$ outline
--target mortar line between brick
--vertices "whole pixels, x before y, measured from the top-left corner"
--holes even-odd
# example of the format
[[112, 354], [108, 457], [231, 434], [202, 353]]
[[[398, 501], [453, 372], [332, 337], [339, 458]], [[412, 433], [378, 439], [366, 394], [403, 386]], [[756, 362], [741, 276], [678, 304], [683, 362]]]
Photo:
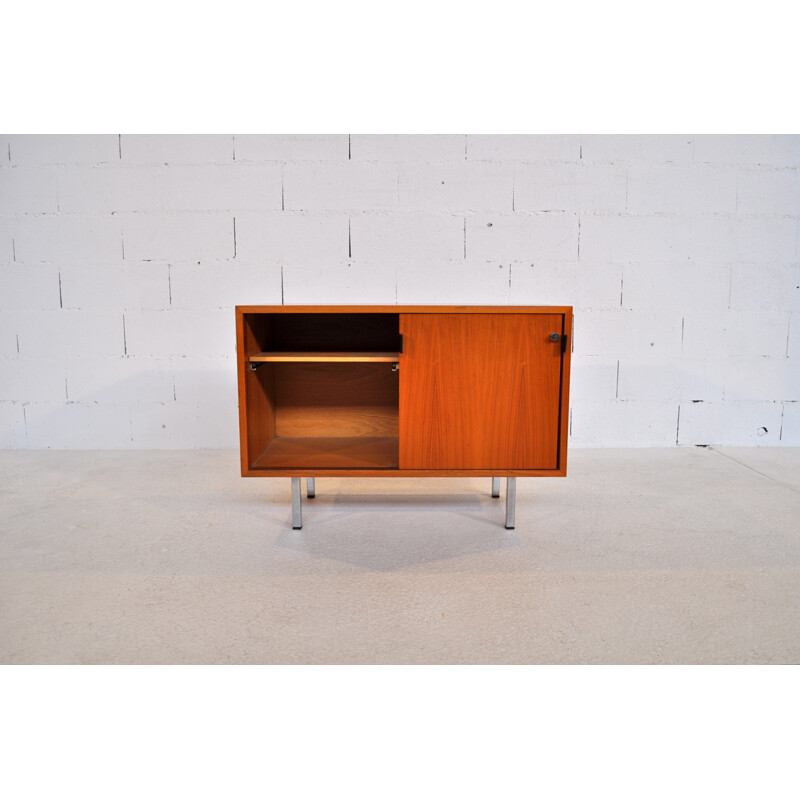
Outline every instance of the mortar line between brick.
[[791, 325], [792, 317], [790, 313], [787, 328], [786, 344], [785, 355], [787, 358], [789, 357]]
[[781, 418], [779, 434], [779, 441], [782, 441], [782, 436], [784, 423], [784, 419], [786, 404], [782, 402], [781, 413]]
[[22, 407], [23, 413], [23, 417], [25, 433], [26, 447], [30, 446], [29, 445], [27, 422], [26, 406], [23, 403]]
[[127, 347], [126, 328], [125, 315], [123, 312], [123, 320], [122, 318], [123, 326], [123, 337], [124, 351], [124, 355], [127, 355]]
[[729, 455], [718, 450], [714, 446], [709, 446], [708, 449], [758, 475], [764, 478], [796, 493], [800, 494], [800, 489], [776, 479], [764, 473]]
[[119, 158], [121, 161], [122, 157], [121, 136], [121, 135], [122, 134], [118, 134], [118, 152]]
[[172, 303], [171, 280], [171, 265], [169, 264], [167, 265], [168, 277], [168, 288], [169, 304], [171, 307]]
[[678, 408], [677, 418], [676, 431], [676, 447], [679, 443], [679, 435], [680, 419], [680, 415], [681, 407], [679, 403]]
[[62, 283], [60, 269], [58, 275], [59, 297], [59, 307], [63, 309], [63, 304]]

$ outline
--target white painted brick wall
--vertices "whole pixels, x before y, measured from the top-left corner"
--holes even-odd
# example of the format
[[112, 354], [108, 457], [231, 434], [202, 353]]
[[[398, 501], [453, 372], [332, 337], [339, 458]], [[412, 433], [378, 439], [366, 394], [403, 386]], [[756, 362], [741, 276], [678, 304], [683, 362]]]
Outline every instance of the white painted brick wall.
[[[25, 411], [22, 403], [0, 401], [0, 449], [10, 449], [23, 448], [27, 446], [25, 423]], [[54, 437], [54, 441], [58, 441], [58, 437]]]
[[754, 264], [733, 264], [732, 268], [730, 298], [730, 308], [735, 311], [773, 311], [777, 310], [800, 311], [800, 265], [792, 266], [777, 266], [770, 264], [756, 263]]
[[58, 265], [49, 264], [45, 265], [8, 263], [0, 265], [0, 313], [7, 311], [25, 311], [45, 309], [58, 309], [61, 305]]
[[693, 137], [693, 160], [698, 163], [725, 164], [740, 166], [762, 165], [784, 167], [800, 167], [800, 137], [792, 135], [733, 136], [729, 135], [699, 135]]
[[731, 213], [737, 211], [737, 172], [734, 168], [695, 166], [666, 166], [652, 167], [632, 166], [627, 171], [627, 211], [634, 213]]
[[784, 170], [765, 170], [750, 169], [738, 171], [737, 211], [748, 214], [777, 214], [800, 215], [800, 169]]
[[[397, 302], [397, 265], [388, 260], [368, 260], [347, 259], [336, 261], [331, 260], [322, 271], [318, 263], [306, 260], [298, 260], [287, 263], [283, 270], [283, 296], [285, 304], [381, 304], [390, 305]], [[277, 305], [282, 301], [278, 290]]]
[[800, 396], [800, 370], [790, 357], [765, 357], [734, 357], [723, 362], [725, 372], [724, 387], [724, 399], [732, 401], [796, 401]]
[[349, 139], [347, 134], [335, 135], [234, 135], [234, 153], [236, 162], [250, 162], [269, 161], [284, 162], [307, 161], [325, 162], [334, 161], [345, 161], [349, 159], [348, 153]]
[[700, 353], [714, 354], [722, 358], [733, 358], [739, 356], [782, 356], [786, 354], [789, 331], [789, 316], [782, 312], [726, 312], [712, 313], [692, 312], [684, 315], [683, 355], [694, 356]]
[[[169, 304], [172, 308], [185, 310], [231, 308], [237, 305], [280, 305], [282, 301], [282, 266], [280, 262], [243, 263], [236, 258], [223, 263], [211, 262], [172, 263], [166, 268], [169, 272]], [[318, 268], [312, 265], [310, 278], [315, 279]]]
[[400, 209], [409, 210], [465, 212], [472, 211], [513, 211], [514, 168], [502, 164], [488, 163], [409, 163], [401, 166], [398, 171], [398, 204]]
[[64, 360], [56, 360], [45, 358], [11, 358], [0, 361], [0, 377], [3, 387], [3, 400], [19, 403], [34, 402], [66, 402], [67, 398], [65, 368]]
[[14, 260], [14, 247], [12, 226], [15, 220], [9, 217], [0, 217], [0, 263], [6, 264]]
[[127, 263], [89, 264], [65, 264], [59, 267], [57, 277], [60, 290], [61, 305], [64, 309], [89, 310], [164, 309], [170, 308], [170, 291], [169, 268], [165, 263]]
[[238, 412], [235, 400], [222, 405], [215, 402], [199, 400], [191, 403], [178, 402], [148, 405], [141, 404], [131, 407], [131, 440], [134, 447], [144, 449], [197, 448], [198, 430], [203, 432], [203, 447], [214, 448], [226, 448], [235, 446], [238, 441]]
[[291, 211], [356, 211], [366, 208], [376, 211], [396, 210], [398, 206], [398, 170], [396, 165], [379, 163], [361, 163], [350, 161], [341, 161], [322, 164], [314, 162], [298, 162], [286, 164], [283, 168], [283, 187], [284, 209]]
[[235, 332], [233, 314], [227, 310], [207, 310], [201, 311], [170, 310], [165, 311], [132, 311], [124, 314], [126, 355], [160, 358], [172, 356], [220, 357], [225, 356], [232, 357], [235, 352]]
[[795, 443], [800, 442], [800, 400], [795, 402], [783, 404], [783, 413], [781, 435], [781, 443]]
[[[572, 405], [570, 437], [572, 445], [588, 447], [607, 446], [609, 442], [626, 442], [628, 446], [657, 447], [675, 445], [678, 416], [677, 404], [654, 401], [622, 401], [586, 402], [574, 401]], [[631, 430], [635, 431], [635, 438], [631, 436]]]
[[22, 263], [41, 262], [57, 262], [65, 261], [91, 263], [100, 263], [119, 260], [122, 256], [122, 226], [119, 218], [114, 216], [42, 215], [23, 216], [15, 218], [12, 224], [15, 260]]
[[548, 163], [579, 163], [581, 151], [581, 137], [577, 135], [504, 135], [489, 134], [473, 135], [466, 136], [466, 159], [473, 161], [503, 162], [508, 161]]
[[617, 397], [618, 361], [604, 356], [589, 356], [573, 355], [570, 388], [570, 398], [573, 405], [577, 403], [583, 404], [601, 402], [614, 401]]
[[0, 214], [39, 213], [56, 212], [58, 207], [57, 170], [53, 167], [11, 167], [0, 169]]
[[577, 164], [573, 165], [521, 165], [514, 169], [514, 211], [603, 211], [619, 213], [626, 211], [626, 191], [628, 172], [625, 167], [600, 165], [592, 168]]
[[120, 153], [122, 163], [149, 164], [192, 164], [227, 163], [233, 161], [234, 153], [233, 135], [121, 135], [120, 140]]
[[131, 261], [225, 259], [233, 257], [235, 253], [234, 220], [232, 213], [163, 213], [159, 214], [136, 214], [125, 216], [123, 223], [124, 258]]
[[426, 297], [449, 297], [453, 304], [484, 305], [507, 305], [509, 301], [509, 262], [501, 264], [497, 262], [466, 260], [452, 261], [412, 261], [397, 263], [397, 302], [401, 304], [426, 304]]
[[572, 305], [576, 312], [592, 312], [603, 309], [620, 309], [622, 286], [622, 266], [617, 264], [596, 264], [539, 260], [537, 257], [534, 261], [511, 261], [510, 303], [516, 305], [530, 304], [533, 299], [540, 305]]
[[578, 256], [578, 218], [576, 214], [560, 212], [510, 214], [506, 213], [470, 215], [466, 220], [466, 253], [469, 258], [482, 259], [519, 259], [576, 260]]
[[220, 164], [137, 166], [103, 165], [90, 170], [77, 167], [62, 167], [58, 173], [58, 209], [64, 213], [128, 212], [175, 212], [210, 211], [229, 212], [243, 210], [281, 209], [281, 166], [275, 163], [246, 165], [230, 163]]
[[354, 215], [350, 221], [351, 254], [354, 259], [375, 260], [425, 260], [456, 259], [464, 257], [464, 217], [460, 215], [416, 213], [364, 214]]
[[65, 359], [62, 363], [65, 379], [67, 397], [70, 402], [87, 403], [100, 403], [114, 406], [135, 403], [161, 403], [173, 401], [175, 394], [173, 375], [168, 362], [145, 357], [134, 357]]
[[11, 135], [6, 137], [11, 165], [51, 165], [74, 164], [90, 165], [106, 163], [116, 163], [119, 159], [119, 135], [82, 135], [63, 134], [59, 135]]
[[687, 164], [693, 161], [693, 141], [696, 137], [680, 135], [609, 135], [586, 135], [581, 138], [581, 159], [587, 163], [598, 162], [602, 163], [663, 165], [670, 164]]
[[350, 156], [352, 160], [359, 161], [400, 162], [429, 161], [465, 161], [466, 135], [371, 135], [353, 134], [350, 138]]
[[[794, 360], [800, 357], [800, 313], [795, 313], [790, 315], [789, 320], [789, 334], [787, 342], [787, 348], [786, 355], [790, 357]], [[792, 361], [796, 364], [798, 362]]]
[[116, 449], [132, 447], [131, 428], [131, 407], [125, 404], [118, 405], [95, 402], [87, 403], [68, 402], [64, 403], [31, 403], [25, 405], [26, 434], [28, 447], [38, 449]]
[[623, 309], [642, 310], [670, 309], [676, 311], [711, 312], [728, 310], [731, 291], [731, 266], [726, 264], [704, 263], [674, 263], [641, 262], [623, 266], [621, 304]]
[[765, 263], [774, 262], [785, 263], [796, 261], [798, 257], [798, 217], [734, 215], [711, 216], [704, 215], [692, 218], [690, 257], [701, 259], [736, 262], [740, 261]]
[[664, 261], [673, 262], [690, 258], [692, 254], [690, 245], [692, 217], [687, 216], [583, 214], [580, 220], [580, 257], [594, 261], [613, 262]]
[[109, 214], [121, 212], [148, 212], [161, 211], [167, 207], [167, 180], [171, 169], [165, 165], [155, 166], [124, 167], [118, 163], [102, 165], [91, 168], [71, 165], [57, 168], [58, 211], [67, 214]]
[[72, 357], [119, 356], [124, 355], [124, 329], [122, 313], [101, 311], [84, 311], [49, 310], [45, 311], [18, 313], [16, 319], [19, 354], [26, 358]]
[[800, 136], [590, 135], [120, 135], [0, 136], [0, 447], [236, 447], [237, 435], [233, 305], [317, 303], [574, 305], [575, 313], [570, 441], [577, 446], [800, 444]]
[[635, 400], [689, 402], [699, 399], [707, 401], [721, 401], [724, 395], [725, 375], [725, 363], [717, 359], [684, 357], [667, 357], [656, 360], [622, 355], [618, 362], [617, 398], [624, 401]]
[[686, 404], [681, 404], [678, 431], [678, 445], [696, 445], [700, 444], [717, 445], [727, 444], [733, 437], [741, 445], [777, 446], [781, 443], [781, 423], [783, 412], [782, 405], [776, 402], [760, 403], [731, 402], [722, 403], [693, 402]]
[[341, 213], [297, 212], [250, 214], [236, 214], [236, 257], [249, 262], [271, 262], [295, 259], [310, 259], [321, 265], [331, 261], [348, 257], [348, 215]]
[[661, 359], [681, 355], [682, 337], [682, 319], [679, 313], [651, 313], [619, 310], [621, 311], [600, 311], [576, 316], [574, 323], [574, 352], [581, 355], [601, 355], [609, 357], [635, 356]]

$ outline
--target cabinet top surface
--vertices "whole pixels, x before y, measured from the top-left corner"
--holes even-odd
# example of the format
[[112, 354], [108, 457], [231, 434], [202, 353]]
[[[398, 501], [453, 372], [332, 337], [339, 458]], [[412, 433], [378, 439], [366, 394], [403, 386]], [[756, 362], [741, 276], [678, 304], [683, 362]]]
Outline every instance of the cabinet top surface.
[[237, 313], [391, 313], [468, 313], [517, 314], [544, 313], [566, 314], [572, 312], [572, 306], [500, 306], [456, 305], [281, 305], [277, 306], [250, 305], [246, 306], [236, 306]]

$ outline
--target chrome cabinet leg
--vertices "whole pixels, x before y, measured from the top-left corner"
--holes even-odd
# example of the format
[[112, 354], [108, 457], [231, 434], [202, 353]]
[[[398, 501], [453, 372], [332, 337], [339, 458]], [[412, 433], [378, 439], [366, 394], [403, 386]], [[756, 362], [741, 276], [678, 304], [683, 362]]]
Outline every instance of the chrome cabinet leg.
[[298, 477], [291, 477], [292, 497], [292, 526], [294, 530], [298, 530], [302, 528], [301, 484], [301, 479]]
[[307, 477], [307, 498], [315, 498], [315, 479], [312, 477]]
[[506, 500], [506, 510], [505, 529], [514, 529], [515, 525], [515, 511], [516, 489], [516, 477], [507, 477]]
[[500, 495], [500, 478], [494, 477], [492, 479], [492, 489], [491, 496], [494, 498], [498, 498]]

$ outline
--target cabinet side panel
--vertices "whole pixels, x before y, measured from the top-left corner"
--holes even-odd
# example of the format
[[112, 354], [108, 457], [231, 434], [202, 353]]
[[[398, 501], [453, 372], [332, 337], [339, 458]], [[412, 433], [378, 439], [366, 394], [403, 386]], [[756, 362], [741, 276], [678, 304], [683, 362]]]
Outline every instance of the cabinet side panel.
[[240, 337], [237, 342], [240, 389], [240, 429], [242, 465], [243, 472], [250, 468], [275, 436], [274, 380], [273, 365], [269, 364], [260, 365], [255, 372], [249, 368], [249, 356], [259, 352], [266, 346], [269, 334], [269, 318], [265, 315], [243, 315], [240, 327]]
[[562, 334], [563, 314], [404, 314], [400, 316], [405, 349], [400, 358], [400, 469], [431, 469], [454, 470], [477, 469], [558, 469], [559, 443], [559, 411], [561, 396], [561, 342], [550, 340], [551, 333]]
[[563, 316], [563, 331], [568, 337], [565, 351], [562, 356], [561, 373], [561, 388], [559, 434], [559, 470], [562, 475], [567, 475], [567, 460], [569, 435], [570, 407], [569, 397], [571, 366], [571, 355], [573, 344], [573, 314], [570, 307]]

